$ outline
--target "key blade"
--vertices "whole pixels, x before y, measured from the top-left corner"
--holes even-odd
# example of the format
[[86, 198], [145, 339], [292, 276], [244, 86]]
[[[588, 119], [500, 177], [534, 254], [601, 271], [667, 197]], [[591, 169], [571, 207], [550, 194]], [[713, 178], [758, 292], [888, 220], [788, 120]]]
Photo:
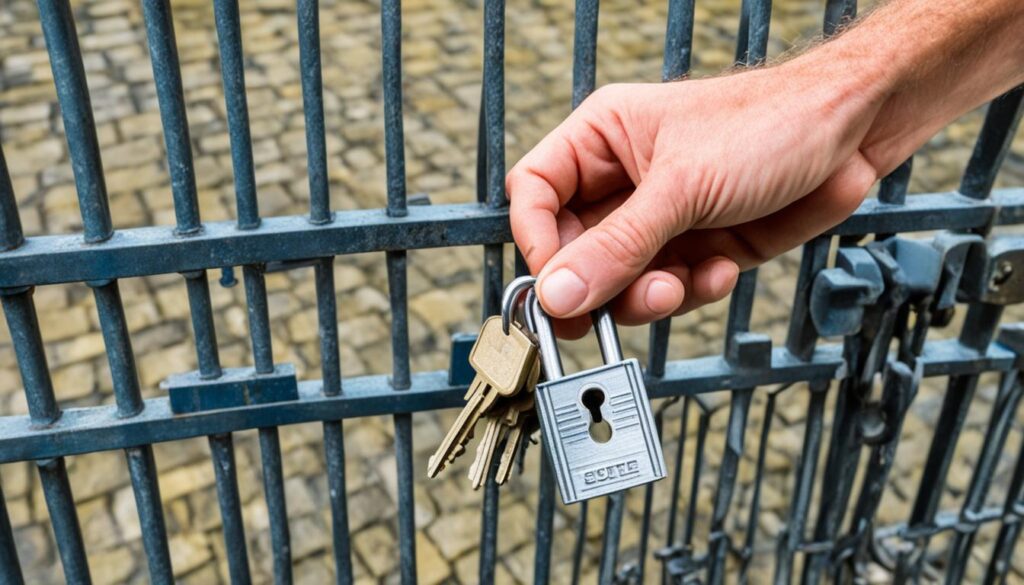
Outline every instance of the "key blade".
[[433, 455], [428, 461], [428, 477], [433, 478], [444, 468], [452, 453], [460, 445], [458, 441], [464, 434], [467, 426], [473, 426], [479, 416], [474, 417], [474, 413], [478, 411], [481, 404], [484, 400], [483, 394], [478, 391], [470, 399], [460, 412], [454, 423]]
[[525, 435], [523, 424], [518, 424], [510, 430], [499, 464], [495, 480], [498, 485], [504, 485], [508, 480], [510, 476], [521, 444]]

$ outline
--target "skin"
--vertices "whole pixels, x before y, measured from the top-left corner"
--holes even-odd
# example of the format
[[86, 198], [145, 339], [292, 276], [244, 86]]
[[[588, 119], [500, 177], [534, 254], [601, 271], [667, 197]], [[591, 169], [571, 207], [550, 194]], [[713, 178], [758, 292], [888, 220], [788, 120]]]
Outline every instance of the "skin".
[[588, 312], [609, 302], [617, 321], [631, 326], [683, 313], [728, 296], [740, 273], [801, 244], [848, 218], [878, 179], [884, 177], [950, 121], [1024, 82], [1024, 3], [1017, 0], [893, 0], [828, 42], [777, 65], [710, 78], [669, 83], [609, 85], [599, 89], [535, 147], [507, 175], [513, 235], [538, 283], [538, 297], [563, 337], [580, 337], [589, 329]]

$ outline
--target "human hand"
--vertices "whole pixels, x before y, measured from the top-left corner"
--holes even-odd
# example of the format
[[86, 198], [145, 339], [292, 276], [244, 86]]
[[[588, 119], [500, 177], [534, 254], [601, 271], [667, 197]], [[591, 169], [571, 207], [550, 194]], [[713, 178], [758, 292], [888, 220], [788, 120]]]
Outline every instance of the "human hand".
[[[576, 318], [609, 301], [619, 323], [638, 324], [687, 311], [722, 298], [732, 290], [739, 273], [802, 243], [843, 220], [856, 208], [880, 173], [857, 149], [881, 100], [869, 94], [849, 91], [848, 83], [825, 84], [812, 65], [793, 62], [774, 68], [750, 71], [717, 78], [661, 84], [612, 85], [599, 89], [516, 165], [507, 177], [513, 235], [538, 281], [538, 295], [546, 311], [555, 318]], [[559, 333], [568, 337], [583, 335], [590, 323], [585, 318], [561, 324]]]

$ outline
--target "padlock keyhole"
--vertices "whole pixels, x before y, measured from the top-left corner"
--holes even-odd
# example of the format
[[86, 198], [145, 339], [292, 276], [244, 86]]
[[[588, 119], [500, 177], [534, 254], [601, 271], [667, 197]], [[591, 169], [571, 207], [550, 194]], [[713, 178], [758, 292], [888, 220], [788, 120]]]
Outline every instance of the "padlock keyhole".
[[599, 388], [591, 388], [584, 391], [581, 397], [581, 401], [583, 405], [587, 409], [590, 416], [589, 433], [591, 437], [595, 442], [604, 443], [611, 439], [612, 431], [610, 424], [604, 419], [600, 409], [605, 401], [604, 391]]

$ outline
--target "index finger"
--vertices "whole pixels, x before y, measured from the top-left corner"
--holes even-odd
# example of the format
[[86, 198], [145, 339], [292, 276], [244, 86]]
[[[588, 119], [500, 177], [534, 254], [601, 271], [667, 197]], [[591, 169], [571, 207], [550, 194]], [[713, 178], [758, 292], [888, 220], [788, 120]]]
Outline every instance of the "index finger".
[[516, 164], [506, 177], [506, 192], [510, 200], [510, 220], [513, 236], [532, 273], [537, 274], [544, 265], [558, 250], [560, 245], [556, 218], [560, 209], [575, 193], [578, 185], [579, 167], [574, 149], [563, 124], [545, 138]]

